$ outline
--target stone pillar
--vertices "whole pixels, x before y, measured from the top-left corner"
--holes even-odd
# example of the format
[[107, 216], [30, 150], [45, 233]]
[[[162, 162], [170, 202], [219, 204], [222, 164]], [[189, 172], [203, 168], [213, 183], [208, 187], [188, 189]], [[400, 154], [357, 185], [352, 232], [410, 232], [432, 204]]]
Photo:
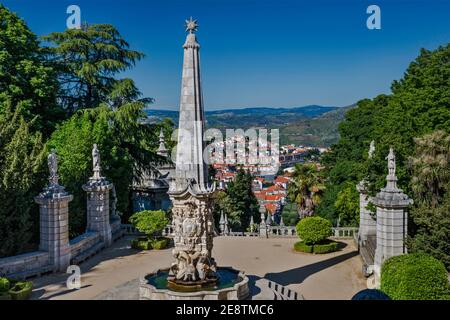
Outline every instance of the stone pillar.
[[367, 205], [372, 202], [372, 198], [367, 194], [366, 185], [366, 181], [362, 180], [356, 187], [359, 193], [360, 201], [360, 219], [358, 235], [358, 240], [359, 246], [364, 246], [367, 240], [368, 236], [376, 235], [376, 222], [373, 216], [371, 211], [367, 209]]
[[387, 158], [389, 173], [386, 178], [387, 184], [376, 196], [373, 200], [373, 202], [377, 208], [376, 235], [376, 245], [374, 269], [375, 277], [375, 284], [379, 286], [382, 264], [391, 257], [407, 253], [405, 242], [407, 235], [407, 229], [408, 217], [406, 208], [414, 202], [397, 186], [397, 178], [395, 174], [395, 157], [392, 147]]
[[71, 255], [69, 240], [69, 215], [68, 204], [73, 198], [73, 196], [64, 191], [64, 187], [59, 185], [57, 171], [57, 157], [54, 150], [48, 157], [48, 162], [50, 174], [49, 185], [35, 198], [35, 202], [39, 204], [40, 212], [40, 241], [39, 250], [49, 252], [49, 261], [53, 266], [55, 272], [65, 272], [70, 263]]
[[101, 176], [100, 159], [99, 152], [96, 144], [94, 144], [93, 152], [94, 172], [93, 176], [89, 178], [89, 182], [82, 186], [83, 190], [87, 192], [87, 232], [98, 232], [102, 241], [108, 246], [112, 243], [112, 235], [110, 222], [109, 193], [112, 188], [112, 184], [107, 181], [106, 178]]

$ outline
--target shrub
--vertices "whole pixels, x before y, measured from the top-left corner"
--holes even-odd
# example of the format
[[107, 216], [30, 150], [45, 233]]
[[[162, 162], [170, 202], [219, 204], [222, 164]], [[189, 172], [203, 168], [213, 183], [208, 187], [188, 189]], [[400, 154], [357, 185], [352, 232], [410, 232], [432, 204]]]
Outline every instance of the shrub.
[[308, 244], [314, 244], [319, 243], [323, 241], [332, 235], [332, 227], [331, 223], [327, 220], [323, 218], [319, 217], [307, 217], [301, 220], [300, 220], [296, 227], [297, 233], [301, 240]]
[[19, 281], [21, 282], [17, 282], [9, 291], [9, 295], [10, 294], [12, 300], [25, 300], [29, 298], [32, 292], [32, 287], [33, 285], [31, 281]]
[[322, 243], [311, 245], [313, 244], [307, 244], [303, 241], [296, 242], [294, 245], [294, 249], [301, 252], [319, 254], [323, 254], [333, 252], [337, 250], [338, 248], [338, 243], [330, 240], [331, 241], [325, 241]]
[[166, 216], [165, 212], [161, 210], [153, 211], [149, 210], [145, 210], [134, 214], [130, 217], [130, 222], [141, 232], [145, 233], [149, 239], [154, 239], [154, 237], [161, 233], [164, 228], [166, 227], [169, 222], [169, 220]]
[[8, 279], [4, 277], [0, 278], [0, 292], [7, 292], [10, 288], [10, 283]]
[[391, 297], [394, 300], [443, 300], [450, 299], [450, 289], [447, 272], [443, 263], [436, 259], [426, 254], [415, 253], [393, 257], [387, 260], [383, 265], [381, 271], [381, 290]]
[[318, 254], [323, 254], [332, 252], [337, 251], [338, 247], [338, 243], [334, 241], [330, 241], [327, 243], [319, 244], [315, 244], [313, 247], [313, 253]]
[[160, 250], [166, 248], [168, 240], [164, 238], [161, 239], [155, 240], [154, 239], [151, 243], [152, 248], [158, 250]]
[[303, 241], [299, 241], [294, 244], [294, 249], [297, 251], [308, 253], [312, 253], [313, 251], [313, 246], [311, 245], [309, 245], [305, 244]]
[[131, 247], [135, 249], [142, 250], [151, 250], [152, 248], [152, 243], [146, 238], [136, 238], [138, 239], [133, 239], [131, 243]]

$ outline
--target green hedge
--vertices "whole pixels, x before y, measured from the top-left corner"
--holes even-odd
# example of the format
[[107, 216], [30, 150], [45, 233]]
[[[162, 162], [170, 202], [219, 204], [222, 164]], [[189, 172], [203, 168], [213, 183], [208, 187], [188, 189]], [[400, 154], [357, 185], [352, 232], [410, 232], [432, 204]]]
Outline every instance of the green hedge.
[[338, 247], [338, 243], [334, 241], [330, 241], [329, 243], [319, 244], [315, 244], [313, 247], [313, 253], [319, 254], [323, 254], [337, 251]]
[[337, 250], [338, 248], [338, 243], [330, 240], [323, 243], [316, 244], [312, 245], [311, 244], [307, 244], [303, 241], [296, 242], [294, 245], [294, 249], [297, 251], [308, 253], [323, 254], [333, 252]]
[[450, 289], [447, 272], [443, 263], [429, 255], [416, 253], [417, 254], [409, 254], [393, 257], [387, 260], [383, 265], [381, 271], [381, 285], [380, 289], [388, 295], [394, 300], [446, 300], [450, 299]]
[[131, 246], [133, 249], [144, 250], [150, 250], [152, 249], [152, 245], [150, 240], [146, 239], [138, 238], [137, 239], [133, 239], [131, 242]]
[[149, 240], [148, 238], [144, 237], [139, 237], [141, 238], [133, 239], [131, 242], [131, 247], [135, 249], [142, 250], [152, 250], [150, 249], [160, 250], [166, 248], [168, 243], [168, 239], [164, 238], [156, 239]]
[[33, 285], [31, 281], [21, 281], [14, 284], [14, 285], [9, 291], [12, 300], [25, 300], [29, 298], [32, 292], [32, 289]]
[[303, 241], [299, 241], [294, 244], [294, 249], [297, 251], [308, 253], [312, 253], [313, 251], [313, 246], [311, 245], [309, 245], [305, 244]]
[[8, 279], [4, 277], [0, 278], [0, 292], [7, 292], [10, 288], [10, 283]]
[[323, 218], [319, 217], [306, 217], [299, 221], [299, 222], [296, 226], [297, 233], [300, 239], [307, 244], [314, 244], [322, 242], [332, 235], [332, 227], [331, 223], [327, 220]]
[[154, 240], [153, 240], [151, 244], [153, 249], [160, 250], [166, 248], [168, 241], [169, 240], [162, 238], [164, 239]]

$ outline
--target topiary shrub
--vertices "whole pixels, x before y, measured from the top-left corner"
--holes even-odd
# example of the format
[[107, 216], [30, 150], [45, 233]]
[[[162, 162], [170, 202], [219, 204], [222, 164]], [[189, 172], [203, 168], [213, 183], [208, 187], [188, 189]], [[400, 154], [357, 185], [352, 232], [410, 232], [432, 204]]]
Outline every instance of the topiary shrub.
[[296, 226], [297, 234], [302, 241], [306, 244], [314, 244], [322, 242], [332, 235], [332, 227], [331, 223], [327, 220], [323, 218], [319, 217], [306, 217], [298, 222]]
[[308, 253], [312, 253], [313, 251], [313, 247], [312, 245], [308, 245], [303, 242], [304, 241], [299, 241], [294, 244], [294, 248], [296, 251]]
[[10, 294], [12, 300], [25, 300], [29, 298], [32, 292], [32, 289], [33, 285], [31, 281], [19, 281], [21, 282], [17, 282], [9, 291], [9, 295]]
[[0, 292], [7, 292], [10, 288], [10, 283], [8, 279], [4, 277], [0, 278]]
[[416, 253], [392, 257], [383, 264], [381, 271], [381, 285], [380, 289], [388, 295], [394, 300], [446, 300], [450, 299], [450, 289], [447, 272], [443, 263], [431, 256], [424, 254]]

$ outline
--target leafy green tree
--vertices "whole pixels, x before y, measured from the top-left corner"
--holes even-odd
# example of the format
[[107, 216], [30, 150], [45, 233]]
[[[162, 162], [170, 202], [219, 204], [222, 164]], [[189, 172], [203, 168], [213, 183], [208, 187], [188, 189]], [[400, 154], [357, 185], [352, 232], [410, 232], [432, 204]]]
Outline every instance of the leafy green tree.
[[33, 120], [29, 122], [25, 121], [22, 115], [22, 110], [16, 107], [13, 113], [12, 107], [8, 106], [0, 116], [0, 164], [0, 216], [0, 240], [2, 244], [0, 248], [0, 257], [17, 254], [29, 249], [32, 242], [38, 240], [32, 236], [37, 235], [38, 209], [33, 200], [44, 184], [44, 173], [42, 169], [45, 162], [45, 150], [40, 133], [30, 133], [30, 127], [34, 125]]
[[[74, 236], [85, 230], [85, 194], [80, 188], [91, 174], [91, 149], [93, 143], [97, 143], [100, 150], [104, 175], [115, 184], [118, 198], [118, 210], [128, 216], [130, 212], [130, 193], [133, 179], [138, 179], [143, 173], [154, 170], [154, 166], [167, 160], [156, 155], [161, 127], [166, 137], [170, 137], [172, 128], [166, 120], [157, 125], [146, 122], [144, 109], [151, 99], [142, 97], [132, 79], [118, 79], [119, 74], [133, 66], [137, 61], [143, 58], [143, 54], [132, 50], [113, 25], [85, 25], [80, 29], [72, 29], [51, 34], [44, 38], [52, 44], [48, 49], [54, 67], [58, 74], [61, 87], [58, 98], [64, 108], [72, 114], [71, 118], [58, 127], [48, 144], [57, 150], [61, 157], [60, 174], [61, 180], [74, 195], [72, 203], [71, 235]], [[167, 139], [170, 148], [171, 140]]]
[[343, 189], [339, 193], [336, 198], [334, 205], [339, 218], [339, 225], [344, 227], [351, 226], [355, 227], [359, 225], [359, 194], [356, 189], [356, 186], [352, 183], [348, 182]]
[[86, 224], [85, 193], [81, 188], [92, 174], [92, 161], [91, 154], [92, 146], [95, 142], [99, 147], [102, 163], [103, 175], [115, 184], [118, 200], [118, 210], [123, 213], [127, 213], [131, 210], [129, 199], [133, 178], [139, 174], [138, 168], [147, 168], [160, 161], [154, 154], [157, 139], [153, 146], [146, 144], [147, 132], [154, 133], [154, 129], [140, 123], [141, 109], [137, 104], [128, 104], [117, 110], [113, 110], [106, 106], [102, 106], [94, 109], [79, 111], [57, 128], [48, 142], [49, 148], [55, 148], [60, 157], [59, 172], [62, 184], [74, 195], [74, 200], [70, 203], [71, 213], [70, 226], [71, 236], [75, 236], [83, 232]]
[[411, 252], [421, 252], [429, 254], [443, 262], [446, 268], [450, 270], [450, 135], [440, 129], [421, 138], [415, 139], [416, 144], [415, 153], [410, 159], [410, 163], [412, 174], [412, 178], [411, 182], [414, 195], [415, 203], [410, 215], [412, 219], [411, 230], [412, 239], [409, 242]]
[[320, 201], [322, 195], [325, 188], [323, 178], [315, 164], [296, 164], [292, 180], [289, 184], [288, 189], [288, 194], [290, 201], [296, 203], [299, 211], [300, 218], [311, 216], [314, 212], [314, 210]]
[[16, 15], [0, 4], [0, 113], [4, 112], [8, 105], [19, 109], [25, 121], [32, 125], [31, 131], [41, 131], [46, 138], [54, 128], [55, 124], [65, 117], [63, 110], [56, 104], [56, 98], [55, 94], [58, 90], [58, 84], [55, 72], [47, 63], [45, 53], [40, 47], [36, 36], [27, 26], [25, 22]]
[[235, 179], [228, 184], [226, 191], [229, 203], [227, 206], [228, 212], [227, 212], [230, 225], [235, 229], [246, 230], [249, 225], [251, 217], [252, 215], [254, 218], [254, 223], [259, 223], [259, 204], [252, 190], [252, 186], [253, 176], [247, 171], [240, 169], [237, 173]]
[[328, 183], [322, 198], [315, 211], [315, 215], [319, 216], [328, 220], [335, 226], [337, 226], [338, 214], [334, 205], [338, 194], [342, 188], [340, 185], [334, 185]]
[[288, 226], [294, 226], [298, 223], [299, 217], [297, 210], [297, 207], [295, 203], [288, 202], [283, 208], [281, 213], [283, 220], [284, 224]]
[[[372, 100], [365, 99], [358, 102], [357, 108], [349, 110], [339, 127], [340, 141], [331, 147], [331, 151], [322, 157], [322, 163], [326, 166], [325, 173], [327, 185], [335, 185], [339, 190], [328, 188], [325, 192], [324, 198], [333, 203], [332, 198], [337, 196], [344, 187], [346, 181], [356, 183], [366, 177], [369, 182], [368, 188], [370, 194], [374, 195], [379, 189], [385, 186], [387, 170], [385, 158], [389, 151], [389, 147], [393, 147], [396, 155], [398, 184], [407, 194], [412, 192], [411, 176], [408, 167], [409, 158], [414, 150], [414, 138], [423, 136], [439, 128], [450, 133], [450, 93], [448, 80], [450, 75], [450, 44], [446, 44], [433, 51], [422, 49], [420, 54], [409, 66], [401, 80], [392, 82], [392, 95], [380, 95]], [[371, 159], [367, 159], [367, 151], [372, 140], [376, 141], [376, 149]], [[330, 214], [332, 210], [320, 206], [320, 212]]]

